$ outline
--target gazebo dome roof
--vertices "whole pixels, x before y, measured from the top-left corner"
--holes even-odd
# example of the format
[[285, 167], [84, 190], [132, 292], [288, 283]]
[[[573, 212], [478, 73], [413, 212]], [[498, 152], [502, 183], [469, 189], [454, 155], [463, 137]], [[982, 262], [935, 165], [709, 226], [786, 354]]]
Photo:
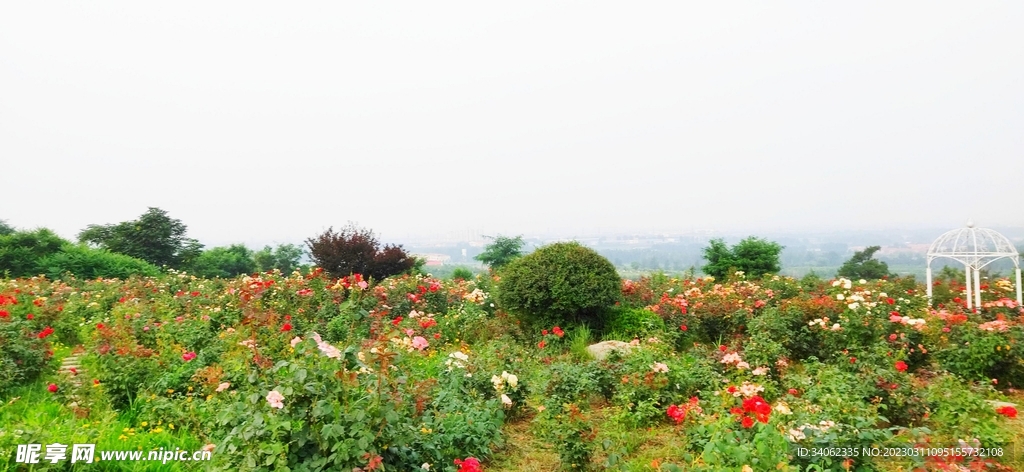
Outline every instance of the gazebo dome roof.
[[967, 226], [944, 233], [935, 240], [930, 247], [927, 254], [929, 260], [945, 257], [950, 258], [979, 269], [998, 259], [1008, 257], [1016, 259], [1018, 255], [1018, 251], [1010, 240], [997, 231], [985, 228], [975, 228], [972, 221], [968, 221]]

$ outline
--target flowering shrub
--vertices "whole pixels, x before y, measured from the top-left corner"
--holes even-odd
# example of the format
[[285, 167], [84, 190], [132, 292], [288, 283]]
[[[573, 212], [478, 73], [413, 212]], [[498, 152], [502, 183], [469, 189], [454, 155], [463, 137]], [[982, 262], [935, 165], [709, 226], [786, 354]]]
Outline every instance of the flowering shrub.
[[17, 288], [6, 292], [0, 285], [0, 394], [15, 386], [26, 384], [37, 378], [52, 366], [52, 350], [48, 337], [54, 331], [50, 328], [42, 325], [41, 321], [26, 312], [36, 307], [30, 302], [24, 300], [32, 298], [24, 296]]
[[[951, 444], [981, 447], [1009, 446], [1015, 421], [1014, 388], [1024, 381], [1020, 362], [1021, 312], [1000, 280], [985, 285], [980, 309], [968, 312], [955, 294], [947, 304], [929, 310], [921, 287], [902, 279], [876, 281], [807, 279], [800, 283], [783, 277], [682, 280], [659, 275], [616, 284], [623, 298], [616, 312], [633, 314], [654, 327], [602, 361], [585, 360], [590, 337], [559, 323], [522, 327], [489, 292], [498, 276], [448, 282], [425, 275], [402, 275], [373, 283], [356, 274], [333, 280], [316, 270], [305, 273], [268, 272], [224, 280], [207, 280], [176, 272], [153, 278], [50, 281], [42, 278], [0, 281], [0, 376], [14, 396], [33, 395], [40, 408], [86, 422], [109, 417], [125, 422], [124, 449], [136, 447], [135, 435], [183, 434], [214, 449], [214, 470], [480, 470], [551, 470], [557, 465], [514, 462], [530, 439], [506, 446], [504, 433], [532, 436], [550, 445], [564, 469], [595, 467], [674, 470], [873, 470], [881, 464], [865, 458], [815, 458], [796, 456], [796, 447]], [[50, 438], [6, 413], [20, 404], [5, 395], [0, 412], [0, 430], [31, 431], [17, 440]], [[986, 464], [968, 459], [928, 462], [908, 458], [893, 466], [931, 471]], [[54, 374], [52, 350], [58, 358], [73, 352], [81, 364]], [[12, 447], [13, 436], [0, 434], [0, 469]], [[673, 451], [651, 462], [652, 449], [646, 443]]]

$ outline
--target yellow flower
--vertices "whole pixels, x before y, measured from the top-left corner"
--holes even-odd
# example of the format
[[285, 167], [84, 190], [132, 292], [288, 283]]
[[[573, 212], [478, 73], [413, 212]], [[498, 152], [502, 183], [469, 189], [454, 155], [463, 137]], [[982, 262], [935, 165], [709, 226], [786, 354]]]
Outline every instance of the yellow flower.
[[153, 433], [161, 433], [164, 431], [163, 428], [158, 427], [150, 431]]
[[193, 391], [193, 387], [191, 386], [189, 386], [187, 390], [190, 392]]
[[118, 439], [123, 440], [121, 441], [127, 440], [127, 435], [126, 437], [123, 433], [122, 435], [120, 435]]
[[174, 392], [174, 390], [172, 389], [167, 389], [167, 393], [169, 394], [173, 394]]
[[148, 426], [148, 422], [144, 421], [140, 423], [141, 428], [142, 427], [144, 427]]
[[173, 424], [169, 424], [169, 429], [173, 430], [174, 429], [174, 425]]
[[129, 431], [129, 427], [128, 429], [127, 427], [123, 429], [122, 432], [127, 432]]

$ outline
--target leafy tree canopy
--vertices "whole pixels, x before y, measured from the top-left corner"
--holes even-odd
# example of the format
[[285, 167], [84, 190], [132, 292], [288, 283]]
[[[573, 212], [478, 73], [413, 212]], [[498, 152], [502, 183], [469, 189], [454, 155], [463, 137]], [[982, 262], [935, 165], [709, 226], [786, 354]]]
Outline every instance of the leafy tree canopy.
[[525, 244], [521, 235], [513, 238], [499, 235], [493, 239], [493, 242], [487, 246], [483, 252], [475, 257], [475, 259], [484, 263], [496, 270], [506, 265], [522, 255], [522, 248]]
[[418, 260], [405, 252], [400, 245], [386, 245], [382, 247], [371, 230], [359, 228], [351, 223], [336, 233], [332, 227], [320, 235], [306, 241], [311, 257], [316, 264], [334, 277], [342, 277], [357, 273], [378, 280], [391, 276], [415, 270]]
[[7, 235], [11, 234], [15, 232], [15, 228], [11, 226], [4, 220], [0, 220], [0, 235]]
[[841, 266], [837, 273], [838, 276], [854, 279], [881, 279], [890, 276], [887, 264], [884, 262], [873, 258], [874, 253], [880, 250], [880, 246], [870, 246], [861, 251], [857, 251], [854, 255]]
[[214, 277], [227, 278], [255, 272], [256, 266], [252, 251], [242, 244], [235, 244], [227, 247], [217, 247], [202, 252], [192, 263], [191, 272], [200, 277], [212, 278]]
[[178, 268], [188, 267], [201, 252], [203, 246], [195, 240], [186, 237], [187, 226], [179, 220], [170, 218], [165, 211], [151, 206], [139, 219], [110, 225], [90, 225], [78, 235], [79, 240], [97, 245], [112, 252], [123, 254], [138, 258], [159, 266]]
[[725, 278], [735, 271], [742, 271], [746, 276], [758, 278], [766, 274], [778, 273], [781, 269], [779, 256], [783, 247], [775, 242], [751, 236], [739, 242], [730, 249], [722, 239], [712, 239], [704, 250], [704, 257], [709, 263], [701, 268], [705, 274], [718, 278]]
[[256, 264], [256, 269], [261, 272], [277, 269], [285, 274], [289, 274], [299, 268], [301, 259], [304, 254], [304, 250], [299, 246], [291, 244], [279, 244], [276, 249], [272, 249], [269, 245], [256, 252], [253, 257]]
[[9, 277], [30, 277], [39, 275], [45, 272], [39, 264], [40, 260], [48, 256], [58, 253], [67, 242], [51, 231], [44, 228], [31, 231], [18, 231], [4, 235], [0, 235], [0, 274], [4, 274]]

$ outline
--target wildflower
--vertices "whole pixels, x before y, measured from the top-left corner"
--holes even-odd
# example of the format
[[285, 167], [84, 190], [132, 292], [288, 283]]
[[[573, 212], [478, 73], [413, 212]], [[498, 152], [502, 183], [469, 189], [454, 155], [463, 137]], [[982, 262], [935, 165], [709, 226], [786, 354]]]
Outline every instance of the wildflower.
[[791, 441], [796, 442], [807, 438], [801, 430], [795, 429], [789, 429], [788, 435]]
[[544, 342], [543, 340], [539, 342], [537, 346], [539, 347], [537, 348], [543, 349], [546, 345], [545, 340]]
[[548, 330], [547, 329], [543, 329], [542, 331], [542, 335], [545, 336], [549, 335], [548, 334]]
[[283, 401], [284, 397], [281, 393], [276, 390], [272, 390], [267, 394], [266, 399], [269, 405], [274, 408], [281, 409], [284, 407]]
[[512, 405], [512, 400], [505, 394], [501, 394], [500, 398], [505, 407], [511, 407]]
[[719, 347], [719, 351], [721, 352], [725, 352], [727, 349], [728, 348], [724, 345], [720, 345]]
[[556, 326], [552, 328], [552, 333], [559, 337], [560, 338], [564, 336], [564, 331], [558, 326]]
[[751, 372], [753, 375], [760, 376], [766, 375], [768, 371], [767, 367], [762, 366], [755, 369]]
[[754, 424], [754, 420], [751, 417], [747, 416], [743, 416], [741, 422], [742, 427], [746, 429], [752, 428]]
[[296, 336], [290, 342], [291, 347], [293, 348], [297, 345], [302, 342], [302, 339], [300, 337]]
[[184, 361], [189, 362], [196, 358], [196, 353], [191, 351], [185, 353], [181, 356]]
[[681, 331], [687, 331], [687, 329], [688, 329], [686, 325], [681, 325], [680, 327]]
[[652, 366], [652, 371], [656, 373], [667, 373], [669, 370], [667, 365], [663, 363], [659, 362], [655, 362]]
[[412, 339], [412, 347], [416, 349], [422, 351], [430, 345], [427, 340], [421, 336], [417, 336]]
[[231, 383], [227, 382], [223, 382], [217, 387], [216, 392], [221, 392], [229, 388]]
[[790, 388], [788, 391], [789, 394], [792, 395], [796, 396], [798, 394], [798, 390], [793, 388]]
[[283, 332], [287, 332], [292, 330], [292, 326], [291, 324], [286, 322], [282, 325], [281, 330]]
[[673, 404], [669, 406], [666, 412], [667, 416], [678, 424], [685, 420], [686, 416], [686, 409], [685, 409]]
[[741, 470], [741, 472], [754, 472], [752, 468], [748, 465], [744, 465]]
[[54, 331], [51, 327], [48, 326], [43, 329], [38, 335], [39, 340], [40, 339], [44, 339], [53, 333]]
[[459, 467], [457, 472], [482, 472], [482, 469], [479, 460], [474, 457], [467, 457], [464, 461], [459, 459], [454, 459], [454, 464]]
[[1017, 417], [1017, 410], [1012, 406], [1002, 406], [996, 410], [997, 413], [1005, 416], [1009, 418], [1013, 419]]
[[56, 393], [58, 390], [58, 386], [55, 384], [52, 383], [48, 385], [48, 391], [50, 391], [52, 393]]
[[215, 446], [213, 443], [209, 443], [205, 445], [200, 449], [206, 452], [211, 452], [214, 450]]
[[907, 364], [903, 361], [897, 361], [895, 364], [895, 368], [900, 372], [905, 372], [908, 368]]
[[31, 314], [27, 314], [26, 317], [27, 320], [32, 320], [34, 319], [34, 315], [30, 313]]

